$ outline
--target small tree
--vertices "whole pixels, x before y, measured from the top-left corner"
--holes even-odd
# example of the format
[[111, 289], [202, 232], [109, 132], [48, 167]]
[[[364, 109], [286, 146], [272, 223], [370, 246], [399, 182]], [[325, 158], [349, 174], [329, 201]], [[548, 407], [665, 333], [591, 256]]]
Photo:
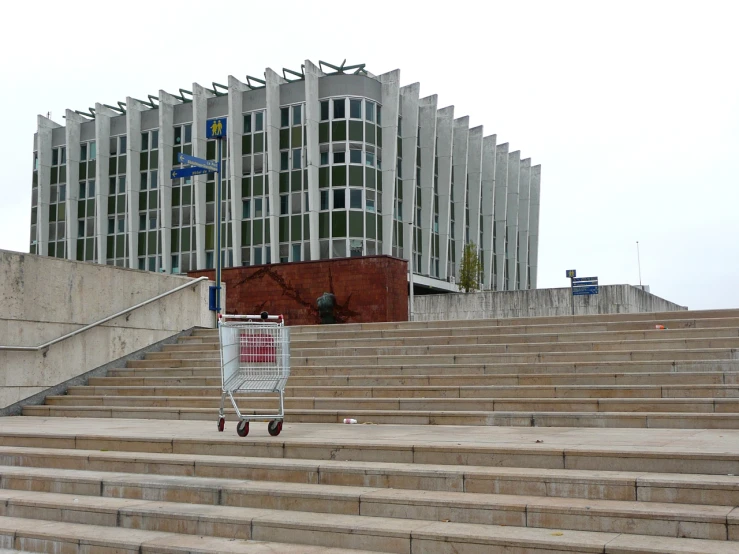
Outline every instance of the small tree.
[[482, 265], [480, 261], [475, 243], [469, 243], [465, 245], [459, 271], [458, 285], [465, 293], [479, 289], [479, 276], [482, 270]]

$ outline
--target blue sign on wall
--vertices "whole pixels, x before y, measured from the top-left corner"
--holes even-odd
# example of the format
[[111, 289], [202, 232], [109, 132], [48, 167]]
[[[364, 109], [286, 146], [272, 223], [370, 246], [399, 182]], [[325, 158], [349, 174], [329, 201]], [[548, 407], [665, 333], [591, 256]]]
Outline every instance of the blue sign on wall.
[[221, 118], [216, 118], [207, 120], [206, 125], [206, 139], [218, 139], [225, 138], [227, 133], [227, 120], [226, 116]]

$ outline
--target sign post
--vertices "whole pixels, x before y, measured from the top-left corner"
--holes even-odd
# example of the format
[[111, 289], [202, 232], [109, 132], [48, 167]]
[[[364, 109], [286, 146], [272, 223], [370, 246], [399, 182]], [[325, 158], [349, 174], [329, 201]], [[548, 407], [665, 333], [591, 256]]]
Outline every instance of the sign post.
[[182, 153], [178, 154], [178, 161], [187, 166], [181, 169], [171, 170], [172, 179], [214, 172], [217, 173], [216, 210], [216, 246], [215, 261], [216, 267], [215, 310], [218, 315], [221, 310], [221, 271], [222, 267], [221, 244], [221, 234], [222, 224], [221, 220], [222, 202], [222, 172], [223, 168], [222, 157], [222, 140], [227, 137], [227, 118], [223, 117], [206, 120], [206, 139], [217, 139], [217, 160], [207, 160]]
[[227, 118], [223, 117], [206, 120], [206, 139], [217, 139], [217, 157], [216, 164], [217, 180], [216, 203], [216, 221], [217, 225], [216, 230], [216, 313], [219, 314], [221, 310], [221, 280], [222, 258], [221, 245], [222, 213], [222, 171], [223, 167], [222, 156], [222, 141], [227, 135]]
[[572, 314], [574, 317], [575, 311], [574, 300], [575, 296], [594, 295], [600, 294], [599, 293], [598, 277], [586, 277], [576, 278], [576, 270], [567, 270], [566, 276], [571, 279], [572, 303]]

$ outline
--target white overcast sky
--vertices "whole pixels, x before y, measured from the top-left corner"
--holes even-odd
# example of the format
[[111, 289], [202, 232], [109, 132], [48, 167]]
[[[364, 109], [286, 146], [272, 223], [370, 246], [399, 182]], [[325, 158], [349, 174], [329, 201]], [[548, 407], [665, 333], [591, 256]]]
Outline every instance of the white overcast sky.
[[565, 269], [577, 269], [580, 276], [598, 275], [602, 284], [639, 283], [636, 242], [640, 243], [642, 280], [656, 295], [692, 308], [739, 308], [739, 1], [722, 1], [476, 1], [248, 1], [109, 2], [41, 0], [5, 6], [0, 46], [0, 149], [3, 170], [0, 179], [0, 249], [29, 251], [32, 146], [37, 114], [50, 112], [59, 124], [66, 108], [84, 110], [98, 102], [112, 104], [164, 90], [191, 89], [191, 84], [227, 83], [228, 74], [261, 76], [265, 67], [298, 69], [305, 59], [365, 64], [376, 75], [399, 67], [402, 84], [421, 82], [421, 95], [439, 94], [439, 107], [455, 105], [455, 117], [469, 115], [471, 126], [479, 125], [542, 167], [539, 288], [567, 286]]

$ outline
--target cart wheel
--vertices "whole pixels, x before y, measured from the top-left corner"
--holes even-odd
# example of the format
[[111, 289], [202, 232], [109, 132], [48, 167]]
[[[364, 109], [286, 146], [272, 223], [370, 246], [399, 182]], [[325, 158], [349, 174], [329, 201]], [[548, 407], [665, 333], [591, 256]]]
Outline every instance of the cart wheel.
[[241, 437], [245, 437], [248, 435], [249, 431], [249, 422], [245, 420], [240, 420], [237, 426], [237, 434]]
[[268, 425], [268, 431], [271, 436], [278, 436], [282, 429], [283, 424], [282, 420], [271, 420]]
[[217, 426], [219, 432], [223, 432], [225, 427], [225, 418], [219, 418]]

